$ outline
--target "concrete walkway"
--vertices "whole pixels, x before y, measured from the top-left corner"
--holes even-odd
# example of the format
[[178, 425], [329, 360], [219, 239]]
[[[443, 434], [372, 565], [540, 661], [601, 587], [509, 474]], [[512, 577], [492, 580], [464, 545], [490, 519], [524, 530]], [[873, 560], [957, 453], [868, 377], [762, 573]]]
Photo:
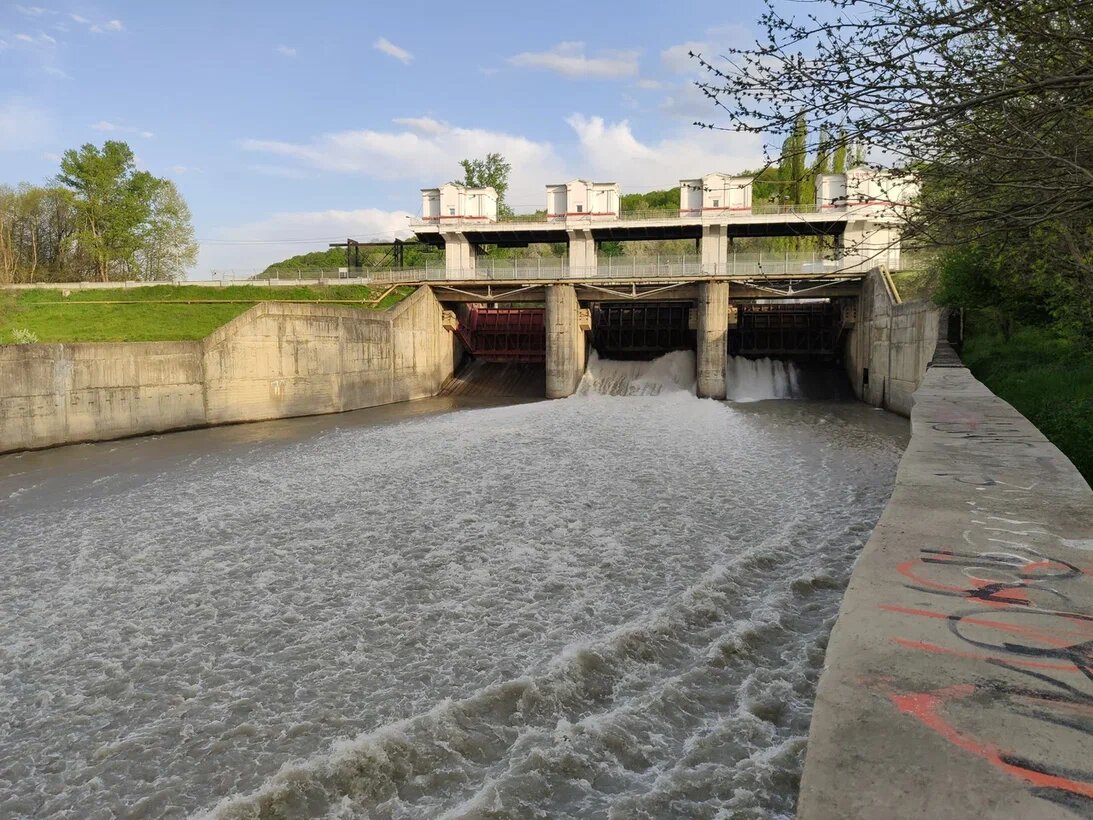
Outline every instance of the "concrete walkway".
[[853, 818], [1093, 818], [1093, 493], [1072, 465], [1033, 425], [941, 352], [914, 396], [912, 441], [901, 463], [893, 495], [854, 572], [829, 644], [814, 713], [799, 804], [800, 819]]

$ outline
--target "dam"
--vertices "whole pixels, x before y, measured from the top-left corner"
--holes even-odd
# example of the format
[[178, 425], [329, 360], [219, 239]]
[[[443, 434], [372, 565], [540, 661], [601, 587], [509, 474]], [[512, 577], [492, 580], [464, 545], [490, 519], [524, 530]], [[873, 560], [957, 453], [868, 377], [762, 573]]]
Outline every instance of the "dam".
[[[887, 223], [850, 218], [856, 212], [740, 213], [693, 198], [678, 215], [623, 219], [595, 187], [607, 210], [561, 207], [556, 185], [544, 217], [506, 222], [430, 208], [415, 229], [448, 247], [444, 269], [393, 271], [379, 278], [414, 292], [385, 313], [323, 304], [260, 303], [197, 342], [21, 345], [0, 348], [0, 486], [0, 550], [7, 573], [0, 611], [6, 642], [0, 661], [0, 810], [5, 816], [262, 817], [779, 817], [1088, 816], [1089, 588], [1093, 495], [1066, 458], [1021, 416], [975, 381], [950, 346], [950, 323], [931, 304], [902, 301], [887, 270], [864, 257], [752, 259], [731, 250], [732, 235], [805, 229], [869, 242]], [[615, 260], [596, 255], [596, 243], [676, 231], [698, 242], [696, 257]], [[527, 242], [561, 229], [572, 253], [557, 265], [487, 262], [478, 243]]]

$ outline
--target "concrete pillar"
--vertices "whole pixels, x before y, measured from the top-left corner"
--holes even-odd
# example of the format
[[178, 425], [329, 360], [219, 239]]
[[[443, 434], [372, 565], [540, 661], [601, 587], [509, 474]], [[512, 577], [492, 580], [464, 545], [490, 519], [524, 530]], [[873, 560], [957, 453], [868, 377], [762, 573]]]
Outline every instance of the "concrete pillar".
[[574, 287], [570, 285], [547, 285], [546, 290], [545, 315], [546, 343], [546, 398], [564, 398], [574, 393], [585, 371], [587, 349], [585, 331], [581, 329], [579, 319], [580, 310]]
[[866, 270], [876, 267], [884, 266], [891, 270], [899, 269], [900, 263], [900, 232], [896, 226], [890, 224], [858, 220], [847, 222], [845, 232], [836, 238], [836, 257], [855, 264], [860, 263]]
[[443, 233], [445, 244], [445, 261], [446, 279], [453, 280], [472, 279], [476, 278], [476, 267], [477, 247], [469, 241], [463, 233], [459, 232]]
[[597, 264], [596, 245], [590, 229], [567, 229], [568, 239], [568, 251], [570, 275], [577, 277], [588, 277], [596, 275]]
[[707, 275], [726, 275], [728, 271], [728, 260], [731, 242], [727, 225], [703, 225], [702, 234], [699, 240], [699, 253], [702, 272]]
[[697, 350], [696, 363], [698, 396], [717, 399], [725, 399], [727, 394], [726, 375], [729, 311], [729, 283], [725, 281], [699, 282], [699, 297], [697, 305]]

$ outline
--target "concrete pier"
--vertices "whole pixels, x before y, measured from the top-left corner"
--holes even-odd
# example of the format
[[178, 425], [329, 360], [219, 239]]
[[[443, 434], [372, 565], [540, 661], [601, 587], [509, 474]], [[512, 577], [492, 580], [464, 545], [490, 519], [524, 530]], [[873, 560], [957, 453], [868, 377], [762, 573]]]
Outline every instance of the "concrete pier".
[[577, 389], [586, 367], [587, 345], [584, 331], [580, 326], [580, 309], [574, 286], [553, 284], [546, 287], [545, 312], [546, 340], [546, 398], [562, 398], [572, 395]]
[[699, 284], [697, 304], [697, 396], [722, 400], [727, 396], [726, 376], [729, 308], [729, 283], [725, 281], [710, 281]]
[[731, 247], [731, 239], [726, 225], [703, 225], [699, 244], [700, 262], [702, 272], [707, 275], [724, 276], [729, 272], [728, 263]]
[[595, 276], [597, 271], [597, 262], [596, 243], [591, 230], [587, 229], [567, 229], [568, 245], [568, 253], [570, 270], [582, 276]]

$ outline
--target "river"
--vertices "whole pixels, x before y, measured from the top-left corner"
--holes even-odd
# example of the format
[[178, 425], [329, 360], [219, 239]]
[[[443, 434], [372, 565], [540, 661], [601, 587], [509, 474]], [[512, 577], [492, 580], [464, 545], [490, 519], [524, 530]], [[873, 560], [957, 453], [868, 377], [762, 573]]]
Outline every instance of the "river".
[[471, 398], [438, 399], [332, 416], [213, 429], [0, 457], [0, 631], [0, 816], [107, 818], [203, 815], [218, 817], [791, 817], [824, 646], [854, 561], [884, 505], [909, 431], [905, 421], [857, 403], [796, 400], [735, 404], [696, 399], [688, 389], [686, 354], [643, 367], [594, 361], [580, 395], [565, 400], [482, 407]]

